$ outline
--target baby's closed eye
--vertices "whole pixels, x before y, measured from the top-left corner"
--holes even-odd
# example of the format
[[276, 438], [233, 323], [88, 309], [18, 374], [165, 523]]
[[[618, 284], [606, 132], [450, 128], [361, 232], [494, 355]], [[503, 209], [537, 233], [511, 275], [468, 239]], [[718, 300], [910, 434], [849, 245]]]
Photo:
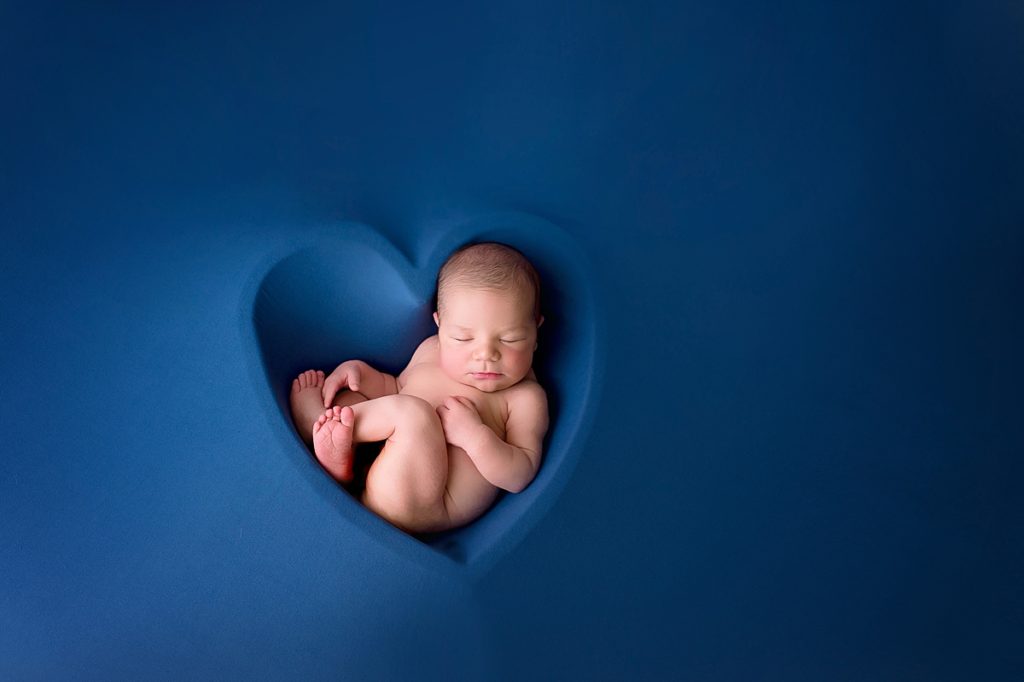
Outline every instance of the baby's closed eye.
[[[502, 338], [498, 340], [502, 343], [507, 344], [521, 343], [527, 340], [524, 338]], [[456, 337], [452, 336], [454, 337], [449, 337], [454, 341], [464, 343], [469, 342], [475, 339], [472, 337]]]

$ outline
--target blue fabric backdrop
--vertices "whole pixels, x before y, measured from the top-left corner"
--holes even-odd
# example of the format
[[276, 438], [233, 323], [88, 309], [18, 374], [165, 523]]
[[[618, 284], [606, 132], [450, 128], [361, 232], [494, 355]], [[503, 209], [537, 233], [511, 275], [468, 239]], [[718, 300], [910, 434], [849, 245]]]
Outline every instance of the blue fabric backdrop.
[[[1018, 679], [1024, 676], [1024, 510], [1021, 502], [1024, 252], [1024, 13], [1018, 3], [305, 3], [11, 3], [0, 5], [0, 577], [0, 677], [7, 679], [487, 679], [908, 680]], [[536, 484], [466, 530], [419, 543], [365, 514], [314, 465], [283, 413], [289, 375], [310, 365], [328, 368], [354, 350], [393, 367], [429, 327], [429, 279], [447, 247], [475, 235], [500, 235], [540, 261], [550, 293], [540, 364], [556, 409], [546, 465]]]

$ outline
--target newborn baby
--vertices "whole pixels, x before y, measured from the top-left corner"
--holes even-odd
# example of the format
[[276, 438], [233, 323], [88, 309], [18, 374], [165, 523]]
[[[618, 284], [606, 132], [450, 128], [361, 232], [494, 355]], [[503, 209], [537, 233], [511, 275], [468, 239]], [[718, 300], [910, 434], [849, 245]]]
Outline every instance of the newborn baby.
[[495, 242], [464, 246], [449, 257], [437, 277], [437, 308], [433, 316], [439, 332], [421, 343], [405, 368], [397, 377], [378, 371], [359, 359], [343, 362], [327, 378], [321, 371], [307, 370], [293, 382], [290, 401], [295, 425], [327, 472], [343, 483], [353, 479], [354, 447], [356, 443], [387, 441], [366, 475], [362, 504], [399, 528], [411, 533], [440, 531], [464, 525], [484, 514], [501, 490], [520, 492], [534, 479], [540, 465], [542, 442], [548, 426], [547, 398], [531, 367], [542, 317], [539, 312], [539, 279], [532, 265], [515, 249]]

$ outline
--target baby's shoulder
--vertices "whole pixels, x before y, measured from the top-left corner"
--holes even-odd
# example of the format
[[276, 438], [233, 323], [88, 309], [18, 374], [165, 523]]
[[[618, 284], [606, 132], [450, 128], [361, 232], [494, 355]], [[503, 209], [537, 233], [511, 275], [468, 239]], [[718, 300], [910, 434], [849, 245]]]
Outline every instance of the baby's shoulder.
[[436, 363], [438, 356], [438, 337], [435, 335], [424, 340], [418, 347], [404, 369], [397, 378], [398, 387], [401, 391], [409, 379], [410, 371], [418, 365], [422, 365], [428, 363]]
[[419, 363], [433, 360], [438, 356], [439, 346], [439, 342], [437, 334], [425, 339], [417, 348], [408, 364], [409, 367]]
[[536, 380], [531, 370], [531, 375], [504, 391], [506, 403], [510, 411], [527, 407], [540, 405], [546, 409], [547, 402], [546, 393], [543, 388]]

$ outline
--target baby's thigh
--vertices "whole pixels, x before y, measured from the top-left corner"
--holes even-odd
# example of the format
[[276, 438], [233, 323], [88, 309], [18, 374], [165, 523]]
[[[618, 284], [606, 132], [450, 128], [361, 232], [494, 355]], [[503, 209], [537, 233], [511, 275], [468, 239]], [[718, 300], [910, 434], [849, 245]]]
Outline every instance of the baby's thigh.
[[360, 442], [388, 440], [393, 441], [417, 438], [423, 443], [437, 444], [441, 448], [444, 444], [444, 435], [440, 420], [434, 408], [427, 402], [414, 396], [397, 394], [366, 401], [352, 406], [355, 417], [355, 439]]

